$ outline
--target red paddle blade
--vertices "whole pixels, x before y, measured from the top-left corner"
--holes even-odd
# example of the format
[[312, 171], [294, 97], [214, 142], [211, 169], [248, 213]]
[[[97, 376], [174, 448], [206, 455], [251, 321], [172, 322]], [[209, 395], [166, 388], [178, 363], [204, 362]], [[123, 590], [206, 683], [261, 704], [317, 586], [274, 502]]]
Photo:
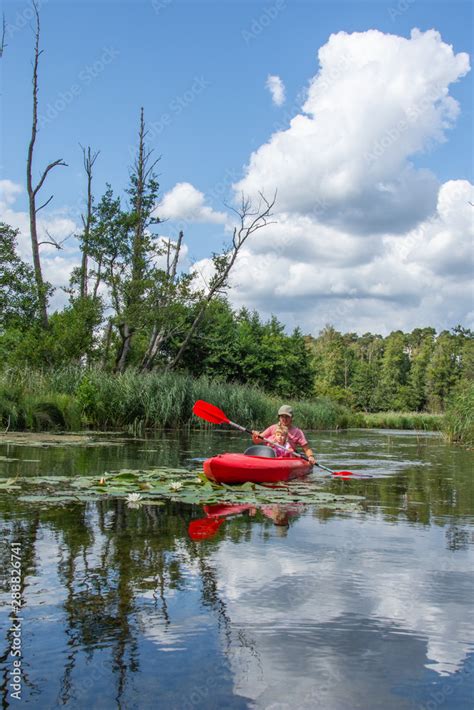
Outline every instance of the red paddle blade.
[[192, 410], [195, 415], [211, 423], [217, 424], [226, 423], [230, 421], [223, 411], [213, 405], [202, 400], [195, 401], [195, 403]]
[[188, 533], [191, 539], [196, 540], [202, 540], [211, 537], [216, 534], [221, 525], [225, 522], [225, 518], [206, 518], [190, 521], [188, 528]]
[[353, 473], [349, 471], [333, 471], [333, 475], [340, 476], [345, 476], [343, 477], [352, 476], [353, 474]]

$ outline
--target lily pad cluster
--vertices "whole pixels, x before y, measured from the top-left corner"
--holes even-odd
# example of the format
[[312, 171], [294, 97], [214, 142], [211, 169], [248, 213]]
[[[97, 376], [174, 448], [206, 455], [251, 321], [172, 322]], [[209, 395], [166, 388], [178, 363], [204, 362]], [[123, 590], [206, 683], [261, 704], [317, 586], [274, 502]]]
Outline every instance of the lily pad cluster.
[[161, 468], [148, 470], [132, 470], [128, 469], [91, 476], [72, 478], [64, 476], [45, 476], [8, 479], [0, 482], [0, 491], [15, 493], [19, 501], [40, 504], [62, 504], [75, 501], [83, 502], [114, 497], [124, 498], [130, 507], [139, 507], [143, 505], [162, 505], [166, 499], [189, 504], [203, 504], [230, 503], [255, 505], [298, 502], [321, 505], [326, 508], [352, 510], [359, 507], [361, 496], [337, 495], [323, 489], [320, 483], [306, 479], [270, 485], [247, 483], [240, 485], [219, 485], [208, 480], [202, 472], [190, 471], [182, 469]]

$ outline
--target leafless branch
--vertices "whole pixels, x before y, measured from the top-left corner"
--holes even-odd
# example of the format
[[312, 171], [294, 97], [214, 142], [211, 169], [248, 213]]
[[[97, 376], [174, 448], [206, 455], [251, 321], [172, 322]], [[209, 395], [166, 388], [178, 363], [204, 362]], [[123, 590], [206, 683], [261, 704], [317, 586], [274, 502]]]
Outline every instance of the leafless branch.
[[40, 207], [36, 208], [35, 209], [35, 213], [37, 213], [47, 205], [53, 199], [53, 195], [51, 195], [46, 202], [41, 205]]
[[63, 248], [63, 244], [74, 235], [72, 234], [71, 234], [64, 238], [63, 240], [59, 241], [54, 238], [47, 229], [45, 231], [47, 236], [48, 236], [50, 241], [47, 241], [47, 240], [39, 242], [38, 246], [45, 245], [43, 244], [48, 244], [53, 246], [57, 249], [60, 250]]
[[59, 166], [68, 166], [62, 159], [57, 159], [48, 165], [44, 171], [41, 178], [33, 192], [35, 196], [41, 188], [48, 174], [54, 167]]

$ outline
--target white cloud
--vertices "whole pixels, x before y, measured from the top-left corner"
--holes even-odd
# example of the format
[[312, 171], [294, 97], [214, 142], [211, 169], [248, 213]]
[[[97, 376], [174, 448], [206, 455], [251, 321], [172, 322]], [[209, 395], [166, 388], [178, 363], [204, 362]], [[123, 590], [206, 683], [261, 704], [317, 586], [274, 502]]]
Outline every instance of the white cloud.
[[19, 185], [15, 183], [8, 179], [3, 179], [5, 180], [0, 180], [0, 208], [2, 213], [6, 207], [14, 203], [19, 195], [23, 192], [23, 188]]
[[285, 87], [283, 82], [279, 76], [275, 75], [268, 75], [266, 83], [266, 88], [269, 90], [274, 104], [279, 107], [283, 105], [285, 101]]
[[295, 213], [316, 215], [318, 221], [364, 233], [404, 232], [426, 217], [434, 210], [438, 185], [435, 176], [425, 170], [415, 170], [407, 158], [441, 139], [459, 110], [458, 103], [448, 95], [448, 86], [470, 70], [466, 53], [455, 55], [434, 30], [424, 33], [414, 30], [410, 39], [370, 30], [362, 33], [332, 35], [319, 52], [320, 70], [310, 83], [303, 111], [292, 119], [288, 129], [274, 133], [269, 141], [252, 154], [245, 175], [236, 188], [252, 194], [263, 188], [271, 194], [278, 187], [279, 209]]
[[156, 213], [163, 219], [181, 220], [192, 223], [205, 223], [224, 224], [228, 218], [225, 213], [215, 211], [210, 207], [205, 204], [205, 195], [188, 182], [182, 182], [176, 184], [173, 188], [164, 195], [161, 203], [157, 206]]
[[266, 316], [274, 312], [291, 327], [299, 324], [305, 332], [315, 333], [329, 321], [344, 330], [387, 332], [424, 325], [449, 328], [459, 322], [472, 327], [472, 289], [468, 280], [472, 270], [472, 186], [465, 180], [452, 180], [440, 186], [436, 176], [423, 168], [415, 168], [410, 159], [444, 140], [461, 108], [449, 94], [449, 86], [470, 71], [466, 53], [455, 54], [436, 31], [413, 30], [409, 39], [372, 30], [361, 33], [332, 35], [318, 53], [320, 69], [310, 83], [302, 109], [291, 121], [288, 129], [278, 131], [251, 155], [244, 177], [234, 188], [252, 196], [261, 190], [270, 195], [277, 188], [277, 223], [251, 236], [232, 276], [234, 305], [256, 308]]

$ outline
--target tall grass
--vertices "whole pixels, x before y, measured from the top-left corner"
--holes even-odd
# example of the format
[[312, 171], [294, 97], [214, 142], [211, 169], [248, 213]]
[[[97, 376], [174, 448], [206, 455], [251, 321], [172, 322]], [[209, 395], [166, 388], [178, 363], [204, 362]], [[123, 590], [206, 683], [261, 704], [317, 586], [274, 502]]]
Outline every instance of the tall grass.
[[[0, 373], [0, 417], [2, 425], [12, 428], [77, 430], [81, 428], [108, 429], [125, 428], [136, 434], [147, 428], [173, 428], [186, 426], [201, 427], [209, 425], [192, 414], [192, 406], [198, 398], [218, 405], [232, 420], [251, 428], [259, 428], [277, 420], [277, 411], [282, 399], [270, 396], [256, 387], [209, 380], [205, 377], [197, 378], [177, 373], [153, 373], [143, 374], [130, 370], [118, 375], [99, 370], [68, 366], [62, 369], [51, 370], [8, 370]], [[345, 408], [325, 398], [310, 402], [297, 401], [291, 402], [295, 411], [295, 420], [303, 429], [347, 428], [351, 413]]]
[[465, 382], [460, 384], [446, 412], [444, 424], [444, 434], [449, 441], [461, 443], [470, 446], [474, 446], [474, 383], [469, 383]]
[[367, 428], [398, 429], [432, 431], [438, 431], [442, 429], [443, 423], [443, 415], [421, 412], [395, 412], [390, 412], [364, 413], [360, 412], [354, 413], [352, 419], [352, 426]]
[[[9, 369], [0, 372], [0, 424], [3, 428], [36, 430], [55, 429], [74, 431], [86, 428], [105, 430], [124, 429], [136, 434], [150, 428], [204, 427], [209, 425], [192, 414], [192, 405], [198, 398], [210, 402], [223, 409], [230, 419], [249, 428], [260, 428], [276, 421], [281, 399], [267, 394], [257, 387], [229, 383], [204, 377], [197, 378], [177, 373], [155, 373], [141, 374], [131, 369], [120, 375], [105, 372], [98, 369], [68, 366], [54, 370]], [[295, 414], [295, 423], [304, 429], [339, 429], [353, 427], [435, 430], [443, 428], [448, 440], [474, 444], [473, 423], [474, 393], [472, 385], [458, 394], [446, 416], [422, 413], [385, 412], [370, 414], [352, 412], [345, 407], [325, 398], [309, 401], [291, 401]]]

